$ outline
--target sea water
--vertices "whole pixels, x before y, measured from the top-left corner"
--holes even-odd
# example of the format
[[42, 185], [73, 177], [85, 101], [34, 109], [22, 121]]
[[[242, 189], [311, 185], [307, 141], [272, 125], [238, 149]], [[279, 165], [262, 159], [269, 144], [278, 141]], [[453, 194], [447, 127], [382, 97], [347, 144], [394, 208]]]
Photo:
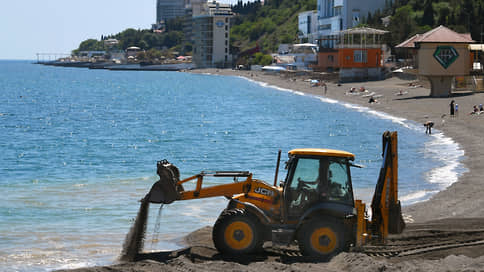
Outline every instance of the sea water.
[[[245, 170], [253, 172], [255, 178], [273, 182], [277, 151], [283, 150], [283, 162], [289, 149], [304, 147], [319, 147], [345, 150], [356, 154], [356, 163], [366, 165], [364, 169], [352, 169], [356, 197], [370, 202], [381, 163], [381, 135], [386, 130], [399, 131], [399, 181], [400, 197], [404, 205], [427, 199], [456, 180], [465, 169], [461, 163], [463, 152], [456, 143], [437, 131], [431, 136], [425, 134], [421, 125], [367, 108], [270, 86], [241, 78], [171, 72], [122, 72], [41, 66], [19, 61], [0, 61], [0, 184], [2, 191], [0, 202], [0, 271], [36, 271], [112, 264], [119, 256], [124, 238], [130, 228], [139, 206], [139, 202], [156, 180], [156, 162], [164, 158], [177, 165], [184, 179], [203, 170]], [[167, 250], [182, 247], [181, 238], [188, 233], [206, 225], [212, 225], [228, 201], [224, 197], [202, 200], [183, 201], [164, 206], [158, 231], [154, 231], [157, 205], [151, 205], [145, 250]], [[208, 179], [206, 185], [212, 185], [232, 180]], [[278, 179], [283, 181], [285, 173], [282, 168]]]

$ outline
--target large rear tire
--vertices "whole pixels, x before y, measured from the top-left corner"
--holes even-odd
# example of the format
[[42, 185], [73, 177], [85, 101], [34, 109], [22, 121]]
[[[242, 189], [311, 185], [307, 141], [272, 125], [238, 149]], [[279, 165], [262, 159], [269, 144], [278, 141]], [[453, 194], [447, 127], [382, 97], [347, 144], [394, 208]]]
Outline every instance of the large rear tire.
[[213, 241], [217, 250], [224, 254], [232, 255], [245, 254], [251, 254], [259, 251], [262, 249], [263, 239], [262, 228], [257, 218], [248, 214], [244, 210], [235, 209], [233, 210], [225, 210], [218, 218], [214, 226], [212, 234]]
[[314, 219], [307, 222], [299, 229], [297, 237], [298, 237], [298, 243], [300, 250], [304, 255], [314, 257], [323, 260], [328, 260], [345, 249], [345, 229], [342, 225], [328, 220], [318, 219]]

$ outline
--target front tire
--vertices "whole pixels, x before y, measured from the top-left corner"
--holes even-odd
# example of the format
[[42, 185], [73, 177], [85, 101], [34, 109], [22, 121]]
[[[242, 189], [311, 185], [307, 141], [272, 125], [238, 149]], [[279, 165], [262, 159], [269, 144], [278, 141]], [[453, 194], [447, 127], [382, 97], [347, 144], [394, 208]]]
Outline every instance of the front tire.
[[248, 214], [242, 210], [235, 209], [233, 210], [226, 210], [220, 215], [215, 224], [213, 229], [212, 236], [215, 246], [219, 252], [230, 255], [245, 254], [249, 254], [254, 253], [262, 249], [263, 239], [260, 224], [256, 218]]
[[342, 225], [328, 220], [314, 219], [305, 223], [298, 232], [298, 244], [301, 252], [305, 255], [318, 258], [322, 260], [329, 260], [340, 252], [344, 250], [345, 246], [345, 230]]

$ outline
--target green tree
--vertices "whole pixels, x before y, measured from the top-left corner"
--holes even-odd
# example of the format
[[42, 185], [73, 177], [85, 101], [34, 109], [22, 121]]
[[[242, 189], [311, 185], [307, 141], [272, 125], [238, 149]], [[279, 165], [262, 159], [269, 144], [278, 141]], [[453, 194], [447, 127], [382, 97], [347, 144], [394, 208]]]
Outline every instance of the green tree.
[[435, 23], [434, 16], [434, 12], [432, 0], [425, 0], [424, 5], [424, 10], [423, 14], [422, 23], [423, 25], [427, 25], [433, 27]]
[[393, 46], [394, 45], [399, 42], [403, 41], [412, 35], [416, 33], [417, 26], [415, 20], [415, 13], [410, 5], [407, 5], [400, 7], [395, 11], [395, 15], [391, 19], [391, 23], [390, 21], [389, 29], [391, 33]]
[[270, 65], [272, 62], [272, 56], [270, 55], [264, 54], [260, 52], [256, 52], [258, 53], [255, 53], [252, 60], [251, 59], [251, 64], [258, 65]]
[[95, 39], [89, 39], [80, 43], [79, 48], [73, 51], [74, 54], [78, 54], [81, 51], [100, 51], [104, 50], [104, 43]]
[[437, 25], [447, 25], [448, 19], [448, 18], [450, 15], [450, 9], [448, 7], [444, 7], [439, 10], [438, 21]]

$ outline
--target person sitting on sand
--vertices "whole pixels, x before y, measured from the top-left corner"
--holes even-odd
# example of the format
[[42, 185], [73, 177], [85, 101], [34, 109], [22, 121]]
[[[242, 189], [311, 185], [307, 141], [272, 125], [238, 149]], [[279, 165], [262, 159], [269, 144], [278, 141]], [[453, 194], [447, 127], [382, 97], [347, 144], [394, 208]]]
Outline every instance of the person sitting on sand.
[[377, 99], [376, 101], [372, 95], [369, 99], [368, 103], [372, 104], [373, 103], [377, 103]]
[[483, 104], [479, 104], [479, 110], [480, 112], [484, 111]]
[[468, 114], [472, 115], [475, 114], [479, 114], [479, 108], [478, 110], [477, 105], [474, 105], [473, 107], [473, 111]]

